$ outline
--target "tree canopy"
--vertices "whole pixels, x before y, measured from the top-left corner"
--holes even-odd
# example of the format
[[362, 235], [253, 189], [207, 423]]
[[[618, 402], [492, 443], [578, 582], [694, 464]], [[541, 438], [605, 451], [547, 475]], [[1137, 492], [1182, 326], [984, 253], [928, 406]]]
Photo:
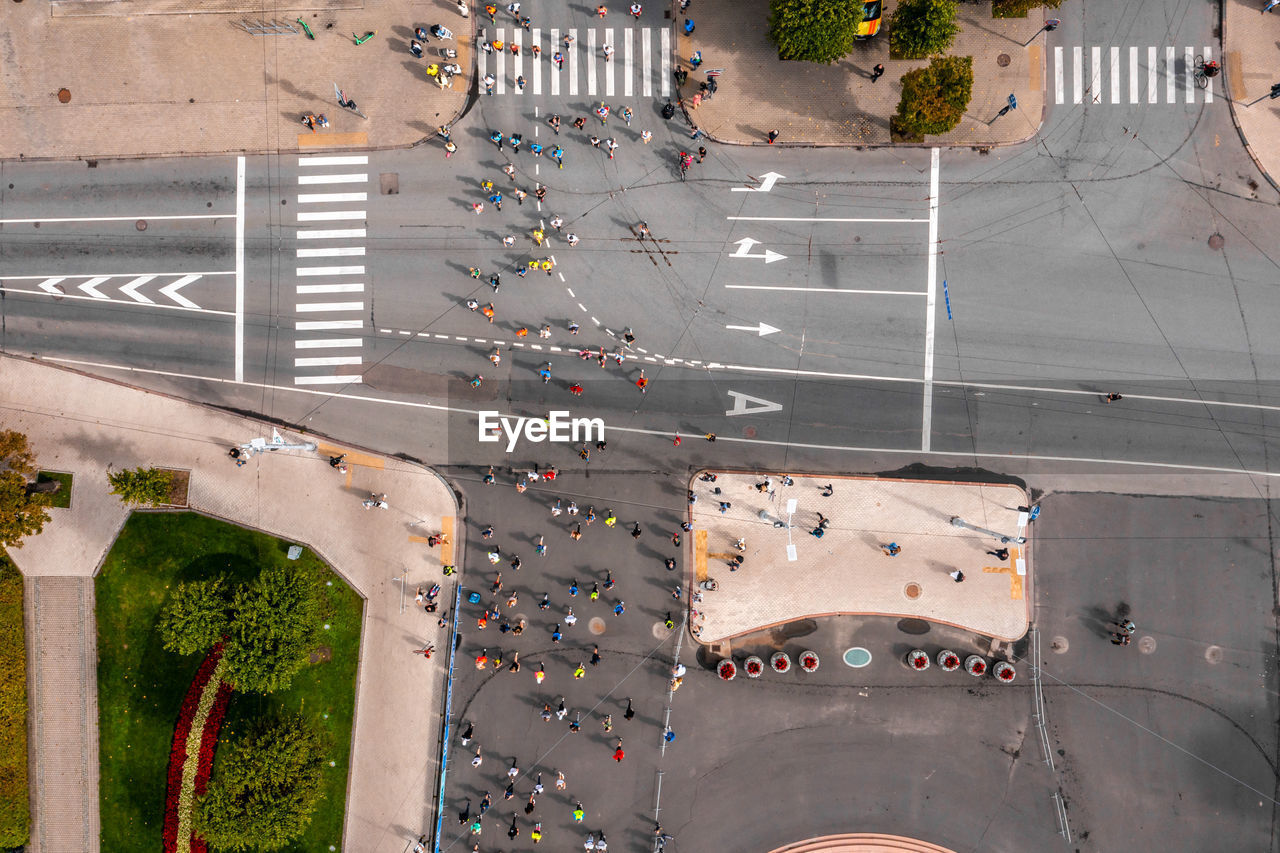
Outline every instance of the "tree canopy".
[[205, 580], [179, 582], [161, 612], [158, 627], [164, 648], [168, 651], [184, 655], [208, 651], [222, 638], [227, 629], [230, 615], [230, 603], [226, 579], [220, 576]]
[[943, 53], [950, 47], [959, 31], [959, 26], [954, 22], [959, 9], [956, 0], [901, 0], [891, 18], [889, 25], [891, 56], [896, 59], [917, 59]]
[[218, 850], [239, 851], [255, 848], [269, 851], [284, 848], [303, 834], [321, 798], [322, 777], [330, 744], [323, 731], [299, 714], [256, 720], [245, 735], [220, 752], [208, 788], [196, 805], [195, 824], [198, 835]]
[[47, 509], [49, 496], [29, 491], [29, 482], [36, 472], [35, 458], [24, 433], [4, 429], [0, 434], [0, 546], [21, 548], [24, 536], [38, 534], [49, 520]]
[[173, 477], [172, 472], [159, 469], [139, 467], [131, 470], [124, 470], [108, 474], [108, 479], [112, 487], [112, 493], [121, 497], [122, 501], [129, 504], [157, 506], [165, 502], [171, 489]]
[[1031, 10], [1040, 7], [1055, 9], [1059, 8], [1061, 0], [993, 0], [993, 18], [1003, 18], [1026, 17]]
[[940, 134], [950, 131], [960, 122], [970, 102], [973, 82], [972, 57], [939, 57], [931, 60], [928, 66], [908, 72], [901, 79], [903, 91], [894, 122], [899, 132], [915, 135]]
[[310, 653], [315, 646], [322, 617], [322, 601], [316, 578], [292, 566], [266, 568], [250, 583], [235, 590], [224, 658], [226, 663], [225, 679], [239, 691], [268, 693], [287, 688], [296, 674], [307, 665]]
[[829, 63], [835, 62], [852, 51], [859, 26], [863, 19], [863, 2], [859, 0], [771, 0], [768, 35], [778, 48], [779, 59]]

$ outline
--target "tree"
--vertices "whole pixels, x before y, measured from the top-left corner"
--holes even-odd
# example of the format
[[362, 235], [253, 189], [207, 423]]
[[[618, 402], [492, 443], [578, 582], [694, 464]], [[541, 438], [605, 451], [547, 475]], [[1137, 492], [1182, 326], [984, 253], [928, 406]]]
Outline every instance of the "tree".
[[889, 24], [891, 54], [894, 59], [918, 59], [945, 52], [951, 45], [960, 28], [954, 21], [958, 11], [957, 0], [902, 0], [894, 11]]
[[107, 475], [112, 488], [112, 493], [121, 497], [122, 501], [128, 504], [157, 506], [165, 502], [169, 495], [173, 478], [172, 472], [153, 468], [138, 468], [131, 470], [124, 470]]
[[931, 60], [928, 66], [908, 72], [901, 78], [902, 96], [894, 121], [894, 128], [897, 132], [908, 135], [942, 134], [950, 131], [960, 122], [970, 101], [973, 81], [972, 57], [939, 57]]
[[228, 627], [230, 604], [225, 577], [218, 576], [207, 580], [180, 582], [170, 594], [169, 599], [161, 612], [158, 628], [165, 650], [183, 655], [188, 655], [207, 651], [221, 639]]
[[35, 459], [25, 434], [10, 430], [0, 431], [0, 546], [22, 548], [22, 537], [38, 534], [49, 520], [47, 508], [50, 496], [29, 492], [29, 482], [36, 472]]
[[777, 45], [779, 59], [829, 63], [835, 62], [851, 52], [859, 26], [863, 19], [863, 0], [772, 0], [768, 36]]
[[225, 679], [239, 691], [268, 693], [287, 688], [295, 674], [308, 664], [310, 651], [315, 647], [322, 613], [321, 594], [316, 577], [293, 566], [266, 568], [249, 584], [235, 591], [224, 659], [226, 663]]
[[1015, 18], [1026, 17], [1031, 10], [1040, 7], [1055, 9], [1059, 8], [1062, 0], [993, 0], [993, 18]]
[[251, 725], [248, 734], [219, 755], [208, 788], [195, 806], [195, 832], [216, 849], [234, 851], [250, 849], [279, 850], [297, 839], [305, 830], [321, 798], [324, 767], [330, 745], [324, 732], [299, 714], [259, 720]]

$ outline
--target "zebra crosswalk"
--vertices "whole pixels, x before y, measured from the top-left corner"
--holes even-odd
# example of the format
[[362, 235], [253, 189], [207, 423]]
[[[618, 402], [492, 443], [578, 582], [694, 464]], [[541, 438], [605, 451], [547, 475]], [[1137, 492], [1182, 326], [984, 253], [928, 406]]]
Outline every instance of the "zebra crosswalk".
[[[495, 28], [492, 39], [504, 43], [504, 51], [478, 52], [478, 73], [481, 80], [490, 73], [495, 77], [494, 94], [499, 95], [579, 95], [613, 97], [652, 96], [671, 97], [671, 31], [666, 28], [633, 27], [569, 28], [565, 30], [533, 28], [527, 33], [518, 27], [511, 30]], [[614, 48], [612, 58], [605, 61], [604, 45]], [[552, 60], [558, 50], [564, 57], [560, 65]], [[523, 90], [517, 82], [520, 77], [526, 78]]]
[[1074, 46], [1068, 58], [1064, 46], [1056, 46], [1053, 55], [1054, 104], [1119, 104], [1196, 103], [1196, 92], [1203, 92], [1203, 103], [1212, 103], [1214, 99], [1214, 80], [1209, 78], [1206, 88], [1199, 88], [1195, 76], [1195, 60], [1198, 55], [1204, 62], [1213, 59], [1212, 48], [1184, 47], [1180, 53], [1177, 47], [1090, 46], [1086, 62], [1086, 47]]

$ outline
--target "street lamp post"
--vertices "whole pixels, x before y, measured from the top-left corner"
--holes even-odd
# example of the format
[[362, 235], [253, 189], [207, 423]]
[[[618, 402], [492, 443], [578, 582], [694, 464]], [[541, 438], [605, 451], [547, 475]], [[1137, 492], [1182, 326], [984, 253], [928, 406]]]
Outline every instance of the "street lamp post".
[[1032, 37], [1022, 44], [1023, 47], [1029, 46], [1031, 42], [1035, 40], [1041, 33], [1054, 31], [1060, 25], [1061, 21], [1058, 19], [1048, 19], [1045, 23], [1042, 28], [1035, 33]]
[[953, 526], [964, 528], [989, 535], [995, 538], [1002, 544], [1007, 544], [1011, 543], [1020, 545], [1026, 542], [1026, 538], [1021, 536], [1013, 537], [985, 528], [970, 524], [958, 517], [952, 517], [950, 521]]

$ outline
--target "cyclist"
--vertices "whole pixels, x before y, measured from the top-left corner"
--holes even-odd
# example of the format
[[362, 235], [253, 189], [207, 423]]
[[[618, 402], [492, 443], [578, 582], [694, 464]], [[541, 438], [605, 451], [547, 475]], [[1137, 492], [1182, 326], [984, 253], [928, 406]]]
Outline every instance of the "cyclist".
[[1203, 73], [1205, 77], [1212, 78], [1217, 76], [1220, 72], [1220, 66], [1218, 62], [1214, 60], [1207, 60], [1203, 66]]
[[682, 150], [679, 155], [679, 163], [682, 180], [685, 180], [685, 176], [687, 171], [692, 164], [693, 160], [692, 155]]

